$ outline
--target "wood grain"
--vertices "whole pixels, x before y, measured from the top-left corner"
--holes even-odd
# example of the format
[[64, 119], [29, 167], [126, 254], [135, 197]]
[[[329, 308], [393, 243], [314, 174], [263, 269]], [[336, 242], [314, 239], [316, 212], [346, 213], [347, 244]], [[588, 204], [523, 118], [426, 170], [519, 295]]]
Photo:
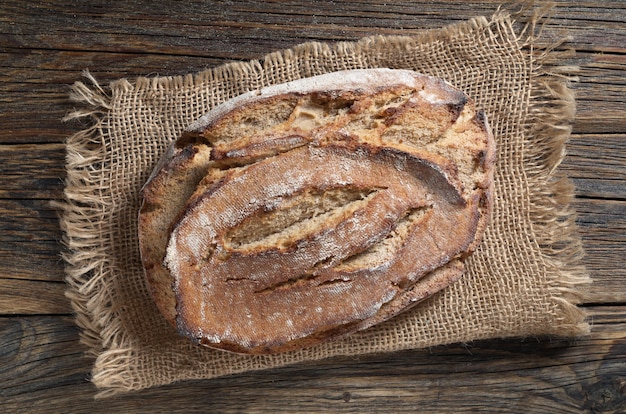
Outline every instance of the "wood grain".
[[40, 315], [57, 314], [66, 315], [72, 312], [69, 300], [64, 296], [65, 288], [64, 283], [59, 283], [34, 280], [6, 279], [2, 278], [0, 281], [0, 315], [20, 315], [29, 314]]
[[0, 169], [3, 179], [0, 183], [0, 198], [13, 200], [24, 199], [62, 199], [65, 172], [64, 165], [65, 149], [63, 144], [23, 144], [21, 145], [0, 145], [0, 158], [2, 162]]
[[[67, 402], [72, 401], [70, 412], [141, 412], [141, 407], [167, 408], [167, 412], [246, 412], [271, 407], [273, 412], [304, 412], [317, 411], [338, 412], [375, 411], [392, 406], [395, 412], [414, 412], [418, 406], [420, 412], [449, 412], [450, 407], [455, 407], [455, 412], [477, 412], [489, 406], [488, 412], [511, 413], [531, 412], [552, 413], [571, 413], [581, 409], [593, 412], [623, 412], [626, 408], [624, 369], [626, 362], [625, 315], [623, 307], [595, 307], [588, 309], [596, 325], [592, 335], [575, 341], [561, 340], [544, 341], [528, 340], [504, 341], [496, 340], [395, 353], [385, 356], [367, 356], [356, 358], [341, 358], [207, 381], [191, 381], [118, 397], [96, 405], [91, 399], [93, 389], [81, 372], [87, 369], [91, 360], [81, 357], [81, 348], [76, 342], [78, 332], [69, 318], [23, 317], [0, 320], [0, 334], [7, 338], [1, 354], [4, 368], [0, 375], [4, 398], [0, 408], [5, 412], [67, 411]], [[25, 349], [39, 348], [38, 353], [24, 354]], [[53, 369], [65, 365], [63, 376]], [[466, 403], [459, 405], [460, 398]]]
[[[587, 134], [583, 135], [573, 134], [567, 146], [567, 155], [560, 169], [575, 183], [577, 196], [587, 198], [596, 198], [622, 200], [626, 198], [626, 148], [626, 135], [618, 133], [614, 134]], [[601, 164], [597, 161], [601, 159]]]
[[409, 34], [495, 12], [501, 1], [409, 1], [387, 2], [367, 0], [343, 2], [261, 1], [249, 0], [186, 2], [184, 7], [176, 1], [132, 2], [46, 0], [0, 2], [0, 205], [0, 412], [290, 412], [453, 412], [626, 413], [626, 271], [626, 99], [626, 3], [622, 0], [601, 1], [559, 0], [544, 33], [546, 44], [571, 36], [558, 50], [576, 49], [576, 54], [562, 63], [578, 67], [577, 81], [570, 84], [577, 96], [577, 113], [562, 170], [576, 185], [574, 208], [586, 255], [585, 262], [595, 282], [585, 293], [583, 304], [591, 316], [592, 334], [574, 341], [522, 339], [498, 340], [355, 358], [341, 358], [207, 381], [193, 381], [139, 392], [101, 402], [92, 400], [96, 391], [88, 381], [92, 359], [85, 357], [69, 303], [64, 294], [61, 231], [52, 201], [63, 199], [65, 138], [86, 125], [78, 122], [62, 123], [61, 119], [75, 107], [68, 99], [69, 86], [88, 68], [103, 85], [118, 78], [151, 75], [178, 75], [213, 67], [229, 61], [257, 59], [272, 51], [308, 41], [351, 41], [374, 34]]
[[[20, 238], [7, 235], [2, 238], [2, 247], [0, 250], [0, 279], [17, 279], [36, 280], [60, 282], [64, 281], [64, 268], [61, 257], [61, 245], [60, 241], [51, 239], [45, 240], [31, 240], [26, 237]], [[58, 224], [53, 233], [61, 232]]]

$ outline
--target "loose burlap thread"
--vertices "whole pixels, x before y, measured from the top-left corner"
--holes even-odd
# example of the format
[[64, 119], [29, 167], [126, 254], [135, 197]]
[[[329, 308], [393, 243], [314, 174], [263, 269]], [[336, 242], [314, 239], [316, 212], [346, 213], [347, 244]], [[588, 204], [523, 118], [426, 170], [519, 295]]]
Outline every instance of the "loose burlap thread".
[[[514, 16], [500, 10], [489, 18], [482, 17], [410, 36], [379, 36], [335, 44], [307, 43], [269, 55], [258, 61], [232, 63], [186, 76], [139, 78], [134, 81], [117, 80], [104, 89], [86, 72], [89, 83], [76, 82], [72, 96], [82, 106], [66, 118], [87, 118], [90, 126], [67, 139], [67, 179], [62, 223], [65, 233], [68, 291], [84, 343], [95, 358], [91, 381], [100, 388], [99, 397], [191, 379], [203, 379], [337, 356], [385, 352], [493, 338], [539, 336], [576, 336], [589, 332], [583, 313], [577, 306], [579, 286], [590, 282], [581, 260], [582, 250], [569, 204], [573, 191], [571, 184], [555, 170], [563, 157], [575, 100], [567, 85], [570, 68], [559, 66], [559, 54], [538, 44], [537, 15], [530, 10]], [[221, 102], [251, 89], [338, 70], [377, 67], [404, 68], [443, 78], [470, 95], [487, 114], [496, 139], [498, 155], [493, 218], [480, 247], [467, 263], [467, 273], [460, 281], [415, 308], [373, 328], [325, 344], [273, 356], [243, 356], [197, 346], [177, 334], [159, 314], [149, 294], [140, 262], [136, 230], [141, 188], [166, 147], [191, 122]]]

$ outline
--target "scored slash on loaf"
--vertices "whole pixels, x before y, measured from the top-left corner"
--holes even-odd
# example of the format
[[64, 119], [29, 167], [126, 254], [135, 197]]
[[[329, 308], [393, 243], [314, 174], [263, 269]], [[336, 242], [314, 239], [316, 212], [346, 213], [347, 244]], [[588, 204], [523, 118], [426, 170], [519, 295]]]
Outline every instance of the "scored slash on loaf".
[[415, 305], [459, 279], [465, 270], [464, 261], [477, 247], [488, 223], [492, 206], [492, 186], [495, 157], [494, 141], [485, 116], [466, 95], [443, 81], [407, 70], [368, 69], [336, 72], [269, 87], [241, 95], [217, 107], [191, 125], [167, 151], [142, 190], [143, 202], [139, 217], [140, 247], [146, 278], [157, 307], [179, 332], [203, 345], [246, 354], [266, 354], [300, 349], [378, 324]]

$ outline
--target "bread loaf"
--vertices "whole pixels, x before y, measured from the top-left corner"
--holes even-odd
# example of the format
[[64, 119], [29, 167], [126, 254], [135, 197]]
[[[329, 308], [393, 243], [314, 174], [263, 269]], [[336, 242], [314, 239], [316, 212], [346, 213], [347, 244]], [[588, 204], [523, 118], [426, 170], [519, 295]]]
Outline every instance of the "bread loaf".
[[488, 223], [492, 202], [492, 181], [495, 158], [494, 142], [485, 117], [465, 94], [441, 80], [404, 70], [374, 69], [337, 72], [252, 91], [220, 105], [190, 126], [171, 146], [142, 190], [143, 202], [139, 218], [139, 235], [143, 266], [154, 300], [166, 319], [184, 335], [203, 345], [241, 353], [264, 354], [293, 350], [365, 328], [391, 318], [456, 281], [464, 272], [464, 260], [475, 250]]

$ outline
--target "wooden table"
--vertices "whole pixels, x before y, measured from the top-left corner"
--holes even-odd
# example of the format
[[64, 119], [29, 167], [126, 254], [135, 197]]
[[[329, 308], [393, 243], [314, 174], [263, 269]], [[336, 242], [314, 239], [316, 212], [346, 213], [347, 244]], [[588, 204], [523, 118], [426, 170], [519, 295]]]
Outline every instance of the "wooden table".
[[85, 356], [64, 290], [64, 268], [60, 257], [62, 233], [51, 201], [63, 199], [65, 138], [82, 126], [59, 121], [73, 107], [68, 98], [69, 87], [86, 67], [103, 84], [120, 77], [184, 74], [235, 60], [247, 60], [309, 40], [333, 41], [354, 40], [372, 34], [405, 34], [495, 12], [499, 1], [347, 2], [268, 2], [246, 1], [180, 3], [173, 1], [146, 2], [49, 0], [0, 2], [0, 342], [0, 412], [101, 412], [350, 411], [357, 412], [386, 411], [534, 413], [626, 412], [626, 179], [626, 1], [560, 1], [545, 33], [552, 38], [570, 34], [578, 55], [568, 63], [580, 66], [579, 81], [573, 86], [578, 96], [578, 112], [563, 168], [572, 178], [578, 191], [574, 204], [587, 255], [586, 262], [595, 282], [585, 293], [584, 304], [593, 324], [591, 336], [569, 341], [498, 340], [357, 358], [342, 358], [214, 380], [176, 384], [101, 401], [94, 401], [95, 387], [87, 381], [92, 361]]

